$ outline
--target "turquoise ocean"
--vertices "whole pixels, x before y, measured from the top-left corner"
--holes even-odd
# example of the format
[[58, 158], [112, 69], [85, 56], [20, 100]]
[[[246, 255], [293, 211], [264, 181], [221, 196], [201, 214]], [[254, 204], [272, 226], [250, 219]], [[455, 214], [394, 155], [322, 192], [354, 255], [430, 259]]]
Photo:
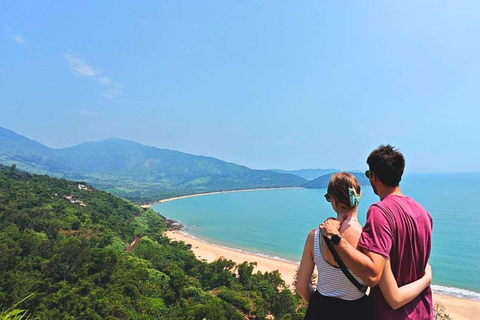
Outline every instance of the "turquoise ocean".
[[[276, 189], [214, 194], [180, 199], [159, 204], [151, 207], [167, 218], [176, 220], [185, 225], [187, 234], [213, 244], [279, 259], [296, 262], [300, 261], [306, 237], [309, 231], [328, 217], [336, 215], [324, 198], [327, 189], [296, 189]], [[402, 192], [420, 202], [429, 212], [433, 219], [433, 242], [430, 260], [434, 276], [432, 288], [435, 292], [448, 294], [471, 299], [480, 300], [480, 173], [462, 173], [460, 174], [415, 174], [405, 175], [401, 184]], [[368, 207], [379, 199], [369, 186], [362, 186], [363, 197], [359, 206], [359, 221], [364, 224]]]

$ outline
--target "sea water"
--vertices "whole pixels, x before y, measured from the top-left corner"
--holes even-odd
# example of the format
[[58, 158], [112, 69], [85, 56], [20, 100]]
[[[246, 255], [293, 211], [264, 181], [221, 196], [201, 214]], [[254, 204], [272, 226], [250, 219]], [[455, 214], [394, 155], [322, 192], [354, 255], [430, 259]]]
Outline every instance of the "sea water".
[[[257, 254], [296, 262], [300, 261], [306, 237], [309, 231], [327, 218], [335, 215], [330, 204], [325, 201], [326, 189], [305, 189], [297, 188], [225, 193], [180, 199], [153, 206], [153, 208], [165, 217], [177, 220], [186, 226], [188, 234], [208, 242]], [[430, 261], [433, 269], [433, 291], [480, 300], [480, 173], [461, 174], [419, 174], [405, 175], [401, 184], [403, 193], [415, 199], [427, 209], [433, 218], [433, 230], [432, 249]], [[358, 211], [360, 223], [364, 224], [368, 207], [379, 199], [369, 186], [362, 186], [363, 195]]]

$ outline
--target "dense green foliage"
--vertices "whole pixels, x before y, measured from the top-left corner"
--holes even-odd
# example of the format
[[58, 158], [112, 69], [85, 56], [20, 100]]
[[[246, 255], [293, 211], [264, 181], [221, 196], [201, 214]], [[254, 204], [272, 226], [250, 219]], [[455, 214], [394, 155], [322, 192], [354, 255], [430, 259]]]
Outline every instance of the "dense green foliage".
[[[44, 319], [243, 319], [262, 319], [271, 314], [277, 319], [302, 319], [305, 309], [299, 297], [287, 289], [278, 272], [266, 273], [253, 273], [253, 264], [244, 263], [239, 265], [224, 259], [211, 263], [197, 260], [184, 242], [172, 242], [161, 234], [165, 230], [164, 219], [151, 209], [145, 210], [110, 194], [93, 189], [85, 184], [20, 172], [12, 168], [0, 167], [0, 307], [7, 310], [29, 295], [34, 294], [15, 308], [26, 310], [35, 318]], [[131, 253], [126, 248], [138, 236], [141, 240]]]
[[[334, 173], [332, 172], [333, 173], [326, 174], [318, 178], [311, 181], [304, 185], [305, 188], [327, 188], [331, 177]], [[364, 173], [353, 172], [349, 172], [355, 176], [360, 184], [361, 185], [370, 185], [369, 181], [366, 177]]]
[[169, 197], [203, 192], [259, 188], [296, 187], [304, 185], [307, 180], [292, 174], [285, 174], [267, 170], [255, 170], [232, 163], [228, 163], [211, 157], [197, 156], [176, 151], [145, 146], [132, 141], [117, 139], [111, 139], [95, 142], [89, 142], [72, 147], [61, 149], [52, 149], [6, 129], [0, 127], [0, 163], [7, 165], [17, 164], [18, 168], [33, 173], [47, 174], [72, 180], [81, 180], [121, 197], [138, 202], [155, 201]]

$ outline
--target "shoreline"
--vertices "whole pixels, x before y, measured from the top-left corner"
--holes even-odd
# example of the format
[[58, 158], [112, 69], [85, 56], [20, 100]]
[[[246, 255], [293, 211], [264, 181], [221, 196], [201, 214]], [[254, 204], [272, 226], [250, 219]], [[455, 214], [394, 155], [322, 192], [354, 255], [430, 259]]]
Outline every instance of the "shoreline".
[[[264, 272], [278, 270], [289, 287], [293, 289], [292, 285], [298, 264], [294, 262], [290, 262], [256, 254], [212, 244], [179, 231], [167, 231], [163, 234], [171, 240], [184, 242], [192, 245], [191, 249], [197, 258], [208, 262], [212, 262], [222, 257], [233, 261], [238, 264], [245, 261], [258, 263], [253, 272], [259, 271]], [[447, 314], [455, 320], [462, 320], [475, 319], [480, 313], [480, 301], [445, 294], [433, 293], [433, 303], [438, 302], [442, 304]]]
[[166, 202], [177, 200], [181, 199], [208, 195], [228, 193], [239, 192], [260, 191], [273, 190], [296, 189], [303, 189], [303, 187], [274, 187], [270, 188], [264, 188], [244, 189], [230, 190], [220, 191], [216, 191], [186, 195], [173, 197], [164, 199], [157, 201], [144, 204], [141, 204], [140, 207], [145, 208], [149, 208], [154, 205], [160, 204]]

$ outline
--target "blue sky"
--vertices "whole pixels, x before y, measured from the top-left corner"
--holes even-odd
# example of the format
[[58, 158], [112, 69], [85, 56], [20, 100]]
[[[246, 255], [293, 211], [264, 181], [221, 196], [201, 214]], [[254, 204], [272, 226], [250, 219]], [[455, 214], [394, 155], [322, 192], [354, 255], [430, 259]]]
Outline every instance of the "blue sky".
[[116, 137], [133, 140], [148, 145], [202, 155], [206, 155], [260, 169], [273, 168], [289, 169], [314, 168], [364, 169], [366, 156], [379, 144], [390, 143], [400, 148], [407, 158], [407, 172], [451, 172], [480, 171], [480, 40], [480, 2], [476, 1], [200, 1], [145, 1], [140, 3], [103, 1], [57, 2], [5, 1], [0, 4], [0, 125], [54, 148], [66, 147], [88, 141]]

